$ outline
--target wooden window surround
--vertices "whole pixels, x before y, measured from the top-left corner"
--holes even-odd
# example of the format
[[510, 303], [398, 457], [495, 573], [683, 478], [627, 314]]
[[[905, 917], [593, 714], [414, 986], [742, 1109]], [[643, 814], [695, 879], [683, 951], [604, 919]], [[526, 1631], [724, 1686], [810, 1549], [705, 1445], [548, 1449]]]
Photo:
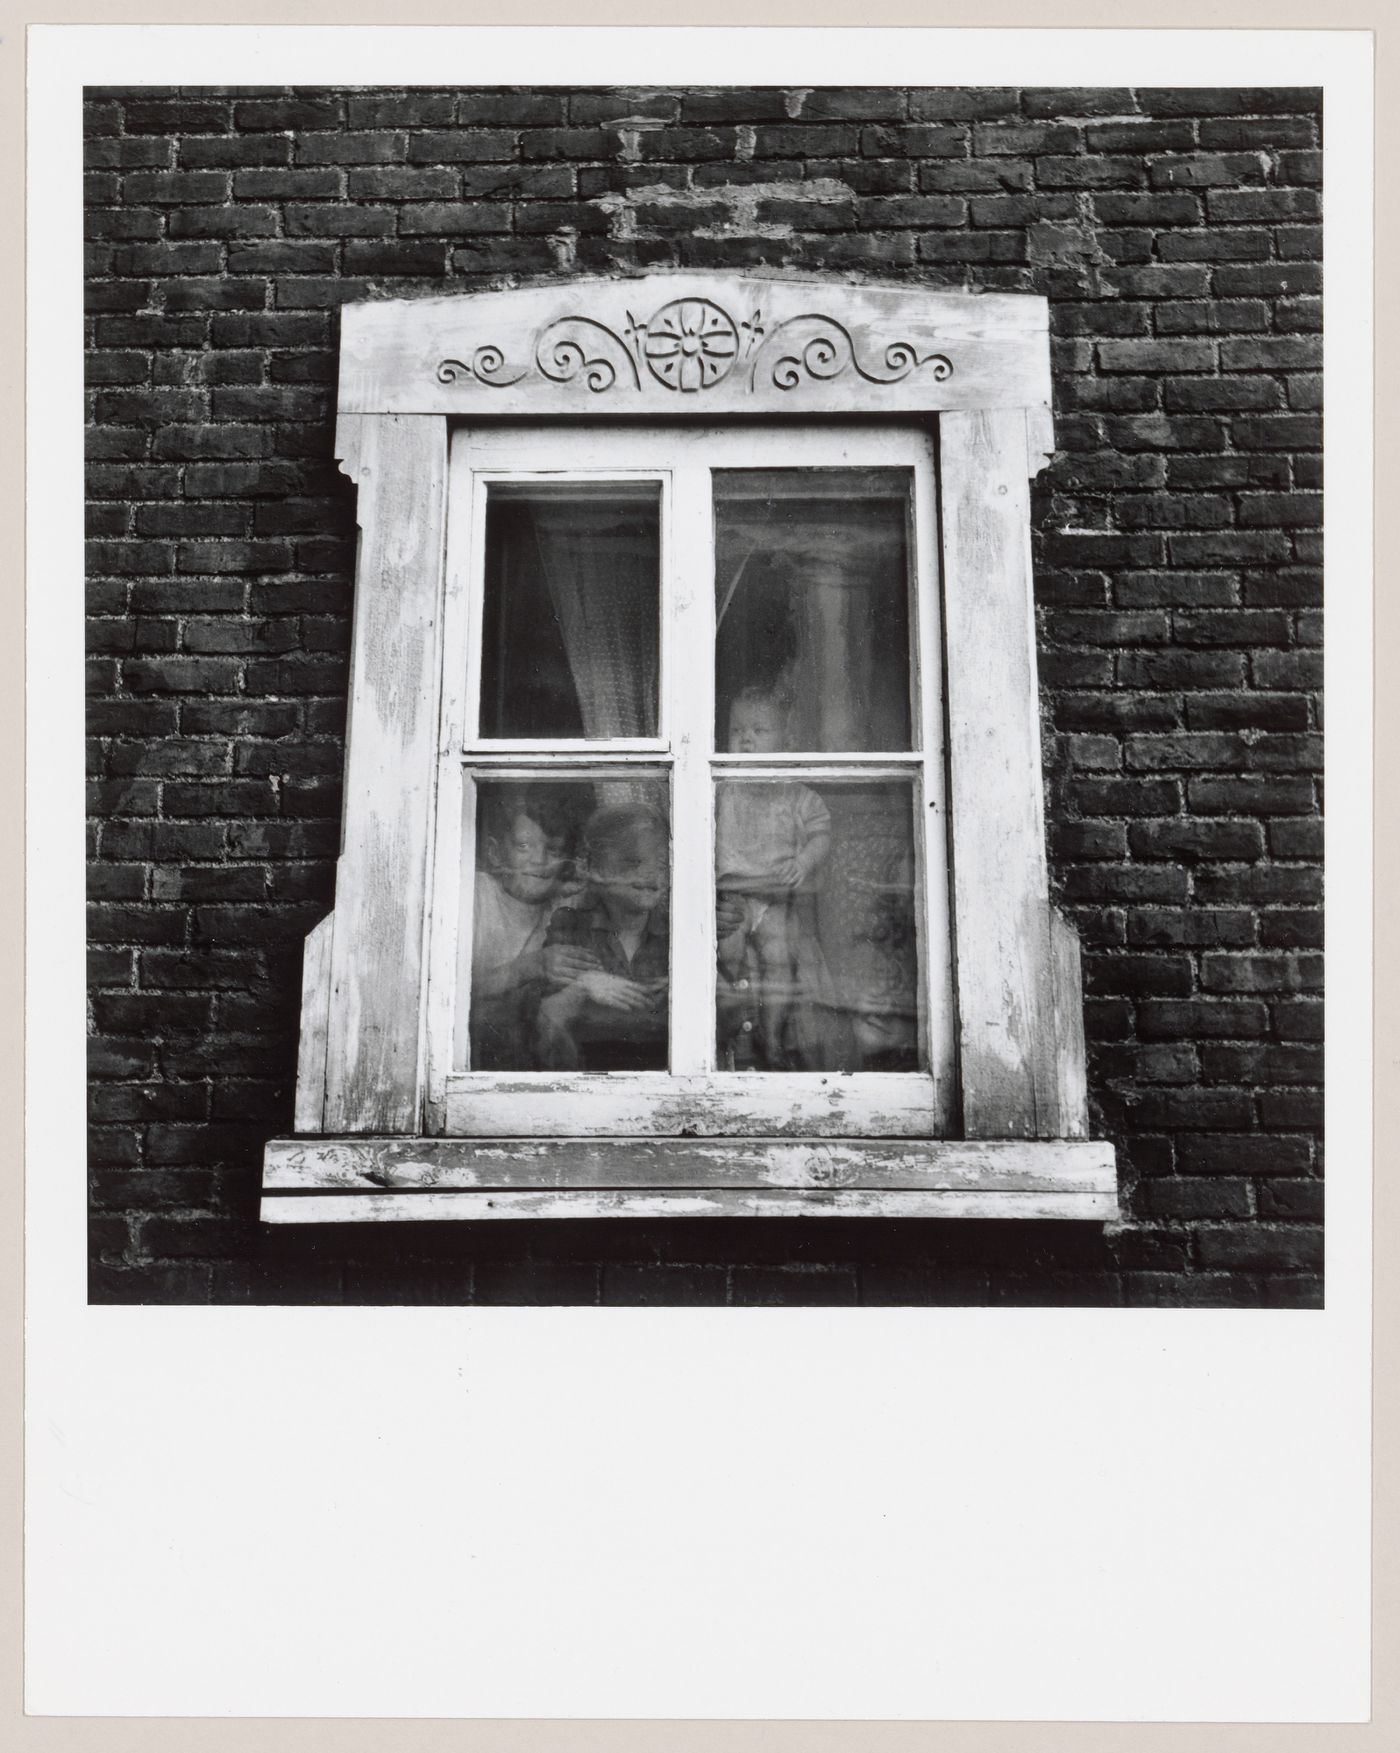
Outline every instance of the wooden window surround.
[[[358, 553], [345, 794], [335, 909], [306, 939], [294, 1136], [267, 1144], [261, 1214], [269, 1222], [693, 1215], [951, 1216], [1115, 1219], [1118, 1205], [1112, 1144], [1088, 1139], [1078, 939], [1048, 898], [1027, 484], [1052, 450], [1047, 304], [1040, 297], [730, 276], [666, 275], [344, 307], [336, 452], [358, 489]], [[918, 803], [922, 1071], [726, 1071], [716, 1061], [712, 781], [743, 766], [713, 747], [714, 661], [715, 615], [711, 471], [808, 467], [906, 468], [912, 485], [914, 724], [909, 755], [802, 757], [827, 781], [900, 777]], [[668, 1071], [485, 1072], [465, 1066], [460, 1043], [462, 897], [477, 786], [496, 775], [616, 773], [632, 762], [668, 785], [675, 861]], [[483, 484], [539, 478], [656, 481], [664, 534], [659, 717], [655, 737], [559, 743], [479, 737]]]

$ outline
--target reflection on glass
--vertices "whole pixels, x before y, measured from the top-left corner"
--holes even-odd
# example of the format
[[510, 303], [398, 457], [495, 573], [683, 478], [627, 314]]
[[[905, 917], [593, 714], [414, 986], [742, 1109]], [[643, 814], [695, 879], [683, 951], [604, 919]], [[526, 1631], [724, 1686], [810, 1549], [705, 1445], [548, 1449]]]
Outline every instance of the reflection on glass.
[[487, 496], [480, 729], [487, 738], [613, 738], [655, 736], [658, 718], [660, 485], [656, 482], [571, 482], [489, 484]]
[[909, 581], [911, 471], [901, 469], [718, 470], [714, 476], [717, 638], [716, 657], [717, 747], [725, 748], [731, 710], [740, 695], [756, 689], [769, 696], [781, 713], [779, 749], [786, 751], [902, 751], [911, 748]]
[[718, 937], [718, 1044], [720, 1068], [772, 1071], [916, 1071], [921, 1065], [923, 1002], [919, 979], [912, 785], [905, 780], [805, 782], [736, 779], [718, 781], [716, 793], [716, 866]]
[[459, 991], [470, 990], [468, 1061], [472, 1070], [665, 1070], [668, 1060], [670, 818], [664, 779], [477, 781], [477, 865], [473, 882], [470, 968], [459, 970]]

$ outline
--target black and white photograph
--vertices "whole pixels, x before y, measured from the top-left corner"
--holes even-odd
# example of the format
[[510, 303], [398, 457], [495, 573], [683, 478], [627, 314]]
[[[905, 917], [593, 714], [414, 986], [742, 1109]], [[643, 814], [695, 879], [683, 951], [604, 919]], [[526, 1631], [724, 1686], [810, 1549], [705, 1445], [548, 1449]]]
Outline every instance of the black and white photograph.
[[1364, 1724], [1380, 1712], [1369, 1620], [1376, 1513], [1372, 1262], [1385, 1240], [1371, 1033], [1385, 923], [1373, 738], [1386, 710], [1375, 440], [1374, 44], [1356, 29], [1123, 19], [1109, 28], [731, 24], [320, 22], [35, 24], [25, 62], [25, 784], [25, 1710], [136, 1733], [218, 1718], [281, 1737], [524, 1732], [625, 1747], [789, 1727], [834, 1746], [880, 1731], [1116, 1736]]
[[1093, 1305], [1270, 1308], [1322, 1306], [1322, 103], [1312, 87], [91, 87], [86, 91], [91, 1297], [93, 1302], [708, 1305]]

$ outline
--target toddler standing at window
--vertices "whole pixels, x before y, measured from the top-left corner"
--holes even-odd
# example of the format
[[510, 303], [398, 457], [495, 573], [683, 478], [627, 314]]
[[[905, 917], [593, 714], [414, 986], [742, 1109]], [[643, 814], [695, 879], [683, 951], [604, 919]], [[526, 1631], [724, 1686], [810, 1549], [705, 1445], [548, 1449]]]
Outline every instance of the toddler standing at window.
[[[815, 791], [799, 782], [731, 780], [718, 784], [716, 803], [716, 872], [721, 901], [730, 896], [742, 905], [742, 922], [720, 942], [720, 966], [731, 977], [750, 949], [757, 963], [763, 1056], [769, 1070], [790, 1069], [789, 1023], [799, 992], [800, 927], [795, 904], [797, 896], [811, 892], [817, 871], [831, 849], [831, 813]], [[728, 720], [730, 753], [776, 753], [786, 746], [787, 715], [775, 692], [752, 686], [735, 695]]]

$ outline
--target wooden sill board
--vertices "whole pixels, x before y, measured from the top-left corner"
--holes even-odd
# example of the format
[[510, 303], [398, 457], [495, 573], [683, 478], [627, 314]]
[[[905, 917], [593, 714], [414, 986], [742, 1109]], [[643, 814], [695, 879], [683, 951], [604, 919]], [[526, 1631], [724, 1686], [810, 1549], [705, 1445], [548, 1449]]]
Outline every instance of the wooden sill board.
[[1111, 1143], [1077, 1140], [1012, 1141], [880, 1140], [579, 1139], [534, 1140], [353, 1137], [273, 1140], [266, 1149], [261, 1217], [272, 1223], [584, 1217], [775, 1216], [1027, 1217], [1109, 1221], [1118, 1217], [1115, 1159]]

